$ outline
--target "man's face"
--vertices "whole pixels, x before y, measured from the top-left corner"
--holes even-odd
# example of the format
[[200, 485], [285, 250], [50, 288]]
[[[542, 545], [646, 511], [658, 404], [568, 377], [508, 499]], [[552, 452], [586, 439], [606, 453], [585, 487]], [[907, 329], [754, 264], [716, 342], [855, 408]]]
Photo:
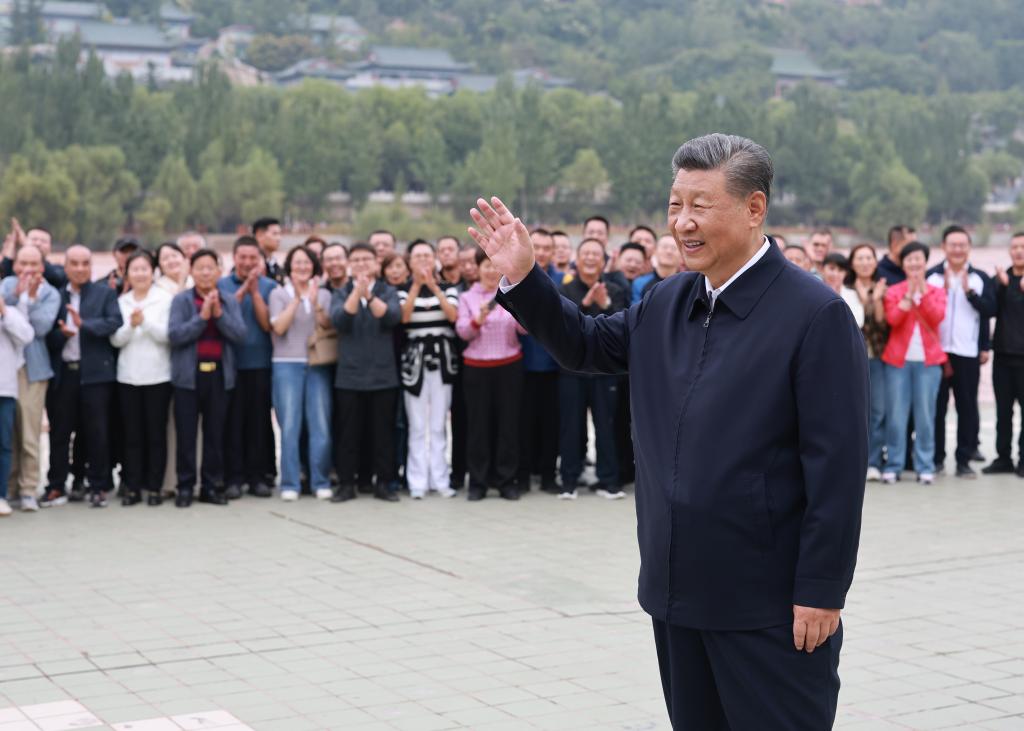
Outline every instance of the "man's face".
[[832, 246], [832, 238], [831, 234], [817, 233], [812, 235], [806, 247], [811, 258], [815, 266], [820, 267], [824, 261], [825, 257], [830, 253]]
[[1020, 268], [1024, 268], [1024, 236], [1019, 236], [1012, 239], [1010, 245], [1010, 251], [1009, 251], [1013, 267], [1020, 269]]
[[683, 258], [678, 244], [673, 236], [661, 236], [656, 245], [655, 256], [659, 267], [663, 272], [668, 271], [674, 272], [679, 270], [681, 266]]
[[377, 269], [377, 259], [367, 251], [357, 250], [350, 255], [349, 260], [349, 264], [352, 275], [355, 277], [365, 276], [376, 277]]
[[568, 236], [558, 235], [553, 237], [554, 251], [553, 259], [556, 265], [563, 268], [569, 265], [572, 260], [572, 246]]
[[79, 287], [90, 281], [92, 273], [91, 264], [91, 252], [86, 248], [82, 246], [72, 246], [67, 251], [65, 257], [65, 271], [69, 281], [74, 285]]
[[449, 238], [443, 238], [438, 241], [437, 248], [437, 258], [442, 268], [449, 269], [458, 266], [459, 243], [455, 239]]
[[26, 235], [26, 243], [35, 247], [41, 252], [44, 258], [49, 256], [52, 250], [52, 236], [46, 231], [39, 229], [30, 229]]
[[554, 254], [554, 243], [551, 236], [543, 233], [535, 233], [530, 236], [534, 252], [536, 263], [542, 268], [548, 268]]
[[29, 276], [35, 276], [41, 274], [43, 270], [43, 254], [38, 248], [31, 246], [25, 246], [18, 250], [14, 261], [13, 268], [14, 274], [19, 277], [25, 274]]
[[137, 247], [124, 247], [113, 252], [117, 270], [122, 274], [124, 274], [127, 261], [130, 256], [137, 251]]
[[459, 252], [459, 261], [461, 274], [463, 279], [470, 283], [476, 283], [479, 279], [479, 274], [478, 267], [475, 260], [475, 251], [471, 248]]
[[274, 224], [254, 235], [260, 248], [267, 255], [277, 252], [280, 246], [282, 232], [280, 224]]
[[812, 268], [811, 261], [806, 252], [803, 248], [790, 247], [783, 252], [786, 259], [802, 269], [809, 272]]
[[967, 263], [971, 248], [970, 239], [966, 233], [956, 232], [948, 235], [942, 245], [948, 263], [955, 269], [962, 269]]
[[577, 252], [577, 269], [581, 276], [589, 278], [596, 278], [600, 276], [604, 268], [604, 248], [598, 243], [594, 241], [587, 241], [580, 246]]
[[215, 287], [220, 274], [220, 267], [213, 257], [204, 255], [195, 261], [192, 266], [191, 273], [195, 284], [197, 288], [203, 291], [210, 291]]
[[369, 243], [376, 251], [378, 260], [389, 254], [394, 253], [396, 249], [396, 243], [394, 237], [386, 233], [375, 233], [370, 236]]
[[608, 228], [603, 221], [597, 220], [590, 220], [585, 225], [583, 235], [584, 239], [593, 238], [599, 241], [603, 244], [607, 245], [609, 233]]
[[205, 241], [202, 236], [196, 235], [181, 236], [177, 243], [182, 250], [186, 259], [190, 259], [194, 253], [205, 246]]
[[260, 265], [262, 257], [260, 250], [256, 247], [250, 245], [238, 247], [234, 253], [234, 266], [236, 275], [241, 279], [245, 279], [256, 267]]
[[618, 269], [630, 280], [636, 279], [644, 269], [645, 263], [645, 258], [640, 252], [634, 249], [627, 249], [620, 252], [618, 258]]
[[346, 251], [340, 246], [331, 246], [324, 250], [322, 258], [322, 265], [325, 273], [328, 278], [333, 281], [339, 281], [345, 277], [347, 266], [348, 265]]
[[643, 245], [649, 256], [651, 256], [656, 246], [656, 240], [653, 234], [645, 229], [637, 229], [631, 235], [630, 240], [634, 242]]
[[[734, 196], [727, 190], [725, 173], [720, 169], [710, 170], [680, 170], [677, 174], [671, 190], [668, 212], [668, 227], [682, 253], [682, 258], [688, 270], [703, 272], [712, 282], [723, 281], [740, 268], [749, 257], [752, 236], [762, 225], [767, 208], [767, 202], [763, 193], [753, 192], [744, 199]], [[659, 266], [665, 265], [659, 259]]]
[[436, 264], [436, 258], [434, 252], [429, 246], [420, 244], [413, 248], [409, 255], [410, 263], [413, 270], [417, 272], [425, 270], [432, 274], [435, 270]]

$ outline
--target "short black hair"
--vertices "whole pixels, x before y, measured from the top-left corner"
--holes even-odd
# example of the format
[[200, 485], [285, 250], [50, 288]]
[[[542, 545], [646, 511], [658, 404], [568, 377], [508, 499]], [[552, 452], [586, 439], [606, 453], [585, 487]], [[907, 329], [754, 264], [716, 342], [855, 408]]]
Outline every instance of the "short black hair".
[[961, 233], [967, 236], [968, 242], [973, 243], [970, 235], [964, 227], [955, 224], [947, 227], [943, 230], [941, 240], [944, 243], [949, 235], [956, 233]]
[[32, 226], [26, 229], [26, 233], [33, 231], [40, 231], [45, 233], [51, 237], [51, 240], [53, 237], [52, 232], [44, 226]]
[[859, 251], [865, 249], [870, 251], [876, 263], [875, 269], [871, 277], [872, 281], [878, 281], [881, 275], [878, 270], [877, 263], [878, 258], [877, 253], [873, 244], [866, 242], [862, 242], [852, 247], [849, 253], [848, 260], [850, 265], [847, 276], [845, 280], [845, 284], [850, 287], [854, 286], [857, 276], [853, 269], [853, 262], [854, 258]]
[[475, 261], [478, 266], [482, 263], [489, 258], [486, 253], [482, 248], [478, 247], [475, 253]]
[[629, 250], [634, 250], [640, 252], [646, 261], [647, 255], [645, 247], [639, 243], [631, 241], [623, 244], [619, 247], [619, 254]]
[[887, 244], [891, 247], [894, 241], [898, 237], [903, 237], [908, 228], [901, 224], [893, 225], [888, 231], [887, 236]]
[[438, 237], [437, 241], [438, 247], [441, 242], [447, 240], [451, 240], [456, 243], [457, 247], [461, 249], [462, 244], [459, 238], [453, 235], [443, 235]]
[[116, 240], [113, 246], [113, 252], [119, 252], [125, 249], [134, 247], [135, 251], [141, 249], [139, 241], [135, 238], [130, 236], [122, 237]]
[[369, 244], [365, 242], [355, 242], [348, 249], [348, 256], [350, 257], [358, 251], [362, 251], [370, 253], [375, 259], [377, 255], [376, 250]]
[[839, 267], [845, 271], [849, 271], [849, 262], [843, 254], [836, 252], [832, 252], [825, 257], [822, 263], [823, 267], [830, 264]]
[[280, 225], [280, 220], [273, 217], [264, 217], [256, 220], [251, 227], [253, 236], [254, 236], [274, 225]]
[[559, 229], [550, 232], [551, 237], [560, 236], [568, 238], [570, 236], [563, 230]]
[[915, 240], [906, 244], [901, 251], [900, 256], [901, 267], [907, 256], [915, 252], [920, 252], [924, 254], [926, 263], [930, 255], [930, 250], [928, 246], [920, 241]]
[[810, 237], [817, 235], [826, 235], [832, 238], [833, 236], [832, 231], [827, 227], [818, 227], [811, 231]]
[[530, 235], [539, 235], [551, 237], [552, 236], [551, 232], [547, 229], [543, 227], [535, 227], [530, 231]]
[[424, 245], [428, 246], [432, 252], [436, 254], [436, 248], [433, 244], [426, 240], [421, 238], [417, 238], [411, 242], [406, 246], [406, 254], [410, 256], [414, 248], [414, 247]]
[[1010, 238], [1013, 239], [1021, 237], [1024, 237], [1024, 230], [1020, 230], [1012, 234]]
[[206, 257], [212, 258], [219, 267], [221, 264], [220, 255], [214, 250], [207, 247], [203, 247], [194, 252], [190, 259], [190, 264], [193, 265], [201, 258]]
[[368, 238], [372, 238], [374, 235], [381, 234], [387, 235], [392, 239], [392, 243], [396, 243], [397, 240], [393, 232], [385, 229], [379, 229], [371, 232]]
[[807, 252], [805, 247], [799, 244], [788, 244], [784, 247], [784, 251], [793, 250], [798, 250], [802, 252], [807, 256]]
[[246, 247], [253, 247], [260, 251], [259, 242], [252, 236], [248, 235], [244, 235], [237, 238], [234, 243], [232, 249], [233, 253], [237, 252], [239, 248]]
[[321, 253], [322, 257], [329, 249], [336, 248], [340, 248], [345, 254], [347, 259], [349, 253], [345, 246], [339, 242], [335, 241], [329, 243], [325, 245]]
[[301, 245], [292, 248], [288, 253], [283, 264], [282, 270], [285, 275], [290, 276], [292, 264], [294, 257], [297, 253], [303, 253], [309, 258], [312, 264], [313, 272], [313, 276], [320, 276], [322, 269], [319, 259], [306, 245]]
[[610, 231], [610, 224], [607, 218], [603, 216], [599, 215], [591, 215], [584, 220], [583, 225], [583, 229], [585, 230], [588, 224], [593, 221], [598, 221], [602, 223], [607, 231]]
[[141, 248], [130, 254], [126, 261], [125, 268], [126, 273], [133, 261], [140, 259], [144, 259], [149, 264], [151, 269], [156, 270], [156, 264], [153, 255], [148, 251]]
[[588, 237], [583, 239], [576, 248], [577, 251], [582, 248], [582, 246], [588, 243], [596, 243], [601, 247], [603, 251], [606, 251], [606, 246], [598, 239], [592, 237]]
[[184, 257], [184, 253], [180, 246], [179, 246], [174, 242], [164, 242], [157, 247], [155, 254], [155, 259], [158, 263], [162, 252], [165, 248], [169, 248], [176, 251]]
[[629, 233], [629, 238], [631, 242], [634, 234], [638, 231], [646, 231], [652, 235], [656, 240], [658, 237], [655, 231], [650, 227], [644, 224], [640, 224], [633, 227]]

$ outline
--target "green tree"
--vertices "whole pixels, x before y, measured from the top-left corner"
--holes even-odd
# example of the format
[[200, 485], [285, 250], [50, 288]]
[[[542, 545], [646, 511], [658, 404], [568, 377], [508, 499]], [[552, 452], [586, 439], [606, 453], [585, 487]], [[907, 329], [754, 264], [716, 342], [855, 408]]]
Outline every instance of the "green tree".
[[509, 117], [490, 120], [484, 130], [483, 139], [487, 141], [478, 149], [470, 153], [456, 174], [454, 184], [455, 191], [460, 197], [460, 203], [472, 200], [479, 196], [497, 196], [507, 201], [513, 200], [522, 188], [525, 178], [518, 160], [518, 142], [513, 121]]
[[126, 221], [126, 210], [136, 199], [141, 191], [138, 179], [127, 169], [125, 155], [119, 148], [111, 146], [95, 147], [83, 147], [75, 145], [52, 154], [53, 164], [66, 171], [76, 187], [78, 195], [74, 218], [78, 239], [87, 245], [108, 246]]
[[65, 171], [50, 163], [42, 170], [33, 170], [28, 159], [21, 156], [14, 156], [4, 172], [0, 189], [0, 215], [4, 221], [14, 216], [28, 225], [42, 225], [47, 227], [58, 241], [73, 242], [76, 236], [75, 213], [78, 203], [78, 193], [74, 182]]
[[582, 205], [592, 205], [598, 192], [608, 184], [608, 175], [596, 151], [590, 148], [578, 151], [572, 163], [562, 170], [559, 183], [560, 191], [568, 201]]
[[10, 29], [8, 38], [10, 45], [30, 45], [44, 42], [46, 35], [41, 14], [42, 0], [14, 0], [10, 13]]
[[449, 169], [450, 163], [444, 138], [436, 125], [425, 123], [415, 129], [412, 135], [410, 152], [411, 160], [411, 170], [416, 181], [422, 186], [435, 202], [444, 191], [450, 179]]
[[893, 155], [884, 153], [869, 155], [854, 167], [851, 176], [850, 187], [856, 194], [853, 224], [859, 232], [877, 241], [884, 241], [889, 226], [898, 221], [915, 222], [923, 219], [929, 205], [922, 183]]
[[261, 35], [254, 38], [248, 46], [245, 53], [247, 61], [256, 68], [271, 72], [283, 70], [303, 59], [314, 55], [315, 50], [311, 40], [305, 36], [297, 35], [276, 36], [270, 35]]
[[148, 195], [135, 215], [136, 222], [140, 225], [142, 232], [148, 243], [152, 245], [158, 244], [167, 232], [180, 229], [168, 224], [174, 208], [172, 203], [162, 196], [156, 195]]
[[143, 208], [148, 208], [151, 216], [156, 212], [164, 210], [163, 201], [167, 204], [162, 223], [162, 231], [182, 231], [192, 225], [195, 220], [198, 206], [198, 184], [193, 178], [182, 155], [167, 155], [161, 164], [159, 170], [146, 198]]

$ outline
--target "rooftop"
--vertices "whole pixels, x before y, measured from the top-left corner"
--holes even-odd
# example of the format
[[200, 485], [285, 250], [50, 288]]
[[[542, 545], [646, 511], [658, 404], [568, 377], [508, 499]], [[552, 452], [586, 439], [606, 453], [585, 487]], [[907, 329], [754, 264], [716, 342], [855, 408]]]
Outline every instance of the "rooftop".
[[330, 32], [354, 35], [365, 35], [365, 30], [353, 17], [345, 15], [310, 14], [303, 25], [313, 31], [326, 33]]
[[61, 31], [57, 31], [62, 35], [72, 35], [77, 31], [80, 35], [83, 47], [106, 48], [125, 48], [154, 51], [172, 51], [177, 45], [167, 37], [160, 28], [154, 25], [129, 23], [108, 23], [97, 21], [82, 21], [66, 27]]
[[456, 73], [468, 71], [472, 68], [470, 64], [455, 61], [446, 49], [381, 46], [373, 46], [366, 61], [353, 64], [352, 68], [363, 69], [375, 68], [380, 69], [410, 69], [425, 71]]
[[44, 18], [51, 17], [74, 18], [101, 18], [105, 12], [105, 8], [102, 3], [94, 2], [43, 2], [41, 9], [41, 13]]

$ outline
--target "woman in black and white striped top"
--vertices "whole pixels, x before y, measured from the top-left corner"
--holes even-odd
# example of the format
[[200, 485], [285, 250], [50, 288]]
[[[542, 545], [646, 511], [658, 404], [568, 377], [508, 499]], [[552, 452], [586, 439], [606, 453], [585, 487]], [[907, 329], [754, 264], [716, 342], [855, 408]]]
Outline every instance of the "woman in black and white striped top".
[[412, 277], [408, 289], [398, 291], [405, 337], [401, 355], [401, 378], [408, 423], [408, 454], [406, 477], [411, 496], [419, 500], [431, 489], [451, 498], [455, 493], [449, 486], [450, 471], [446, 456], [447, 446], [446, 422], [452, 396], [452, 386], [459, 364], [453, 321], [457, 319], [458, 293], [454, 286], [443, 289], [437, 280], [435, 248], [428, 241], [418, 240], [411, 243], [407, 249]]

